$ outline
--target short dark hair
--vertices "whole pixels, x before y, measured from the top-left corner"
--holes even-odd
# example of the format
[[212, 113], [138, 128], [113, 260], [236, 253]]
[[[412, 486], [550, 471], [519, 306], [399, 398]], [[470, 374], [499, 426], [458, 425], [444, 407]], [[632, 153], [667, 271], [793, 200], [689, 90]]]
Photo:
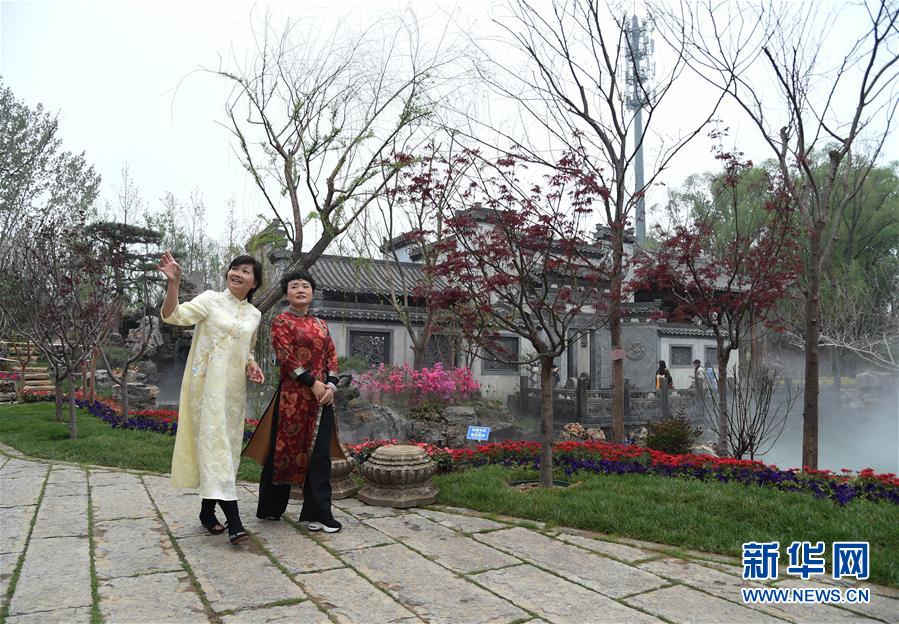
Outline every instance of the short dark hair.
[[291, 281], [298, 280], [305, 280], [311, 285], [313, 292], [316, 290], [316, 283], [314, 278], [308, 271], [290, 271], [281, 278], [281, 286], [282, 294], [287, 294], [288, 285]]
[[240, 255], [231, 261], [226, 272], [226, 280], [227, 278], [227, 272], [236, 267], [243, 265], [251, 265], [253, 268], [254, 282], [254, 286], [248, 293], [246, 298], [247, 302], [252, 302], [253, 294], [262, 286], [262, 266], [261, 262], [251, 255]]

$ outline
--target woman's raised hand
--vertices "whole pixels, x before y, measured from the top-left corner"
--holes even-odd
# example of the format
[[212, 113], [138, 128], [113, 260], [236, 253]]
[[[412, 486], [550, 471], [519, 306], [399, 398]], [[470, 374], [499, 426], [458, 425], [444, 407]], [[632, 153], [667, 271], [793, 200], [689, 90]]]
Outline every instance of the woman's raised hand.
[[166, 251], [163, 255], [160, 262], [157, 267], [166, 277], [169, 283], [180, 283], [182, 272], [180, 265], [175, 260], [170, 251]]

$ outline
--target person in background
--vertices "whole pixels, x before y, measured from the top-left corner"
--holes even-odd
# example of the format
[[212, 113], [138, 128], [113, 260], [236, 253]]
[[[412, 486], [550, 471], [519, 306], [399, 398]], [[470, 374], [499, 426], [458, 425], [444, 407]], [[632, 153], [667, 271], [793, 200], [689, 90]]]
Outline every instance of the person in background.
[[711, 391], [716, 393], [718, 391], [718, 387], [717, 376], [713, 367], [710, 362], [706, 362], [705, 374], [707, 379], [708, 384]]
[[664, 360], [659, 360], [659, 366], [656, 373], [656, 390], [662, 389], [662, 384], [665, 383], [668, 389], [673, 389], [673, 380], [671, 375]]
[[161, 311], [161, 319], [168, 324], [195, 327], [182, 381], [178, 413], [178, 425], [172, 461], [171, 483], [176, 488], [198, 488], [202, 500], [199, 520], [208, 533], [219, 534], [226, 531], [215, 516], [215, 505], [219, 505], [225, 513], [230, 542], [237, 545], [249, 538], [240, 519], [237, 501], [236, 477], [240, 459], [245, 423], [246, 399], [246, 378], [255, 383], [264, 383], [264, 374], [253, 357], [261, 313], [251, 303], [253, 293], [261, 286], [262, 266], [254, 257], [244, 255], [231, 260], [226, 275], [226, 288], [222, 291], [207, 290], [188, 302], [179, 305], [179, 290], [182, 270], [170, 252], [166, 251], [157, 267], [167, 277], [168, 285]]
[[693, 367], [693, 380], [692, 384], [694, 388], [700, 388], [703, 376], [703, 373], [700, 360], [695, 359], [692, 361]]

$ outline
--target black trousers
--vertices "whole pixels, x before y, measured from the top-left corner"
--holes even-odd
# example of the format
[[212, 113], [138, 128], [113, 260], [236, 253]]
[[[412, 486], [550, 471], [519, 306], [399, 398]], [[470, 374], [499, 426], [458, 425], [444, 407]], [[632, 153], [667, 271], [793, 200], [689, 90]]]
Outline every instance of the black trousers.
[[[323, 408], [318, 431], [312, 450], [307, 474], [303, 487], [303, 506], [299, 517], [301, 521], [322, 521], [331, 519], [331, 491], [330, 479], [331, 473], [330, 442], [334, 428], [334, 417], [333, 406], [328, 405]], [[291, 484], [272, 484], [275, 441], [278, 424], [278, 408], [276, 404], [273, 415], [270, 451], [261, 475], [257, 511], [257, 518], [279, 517], [285, 512], [290, 498]]]

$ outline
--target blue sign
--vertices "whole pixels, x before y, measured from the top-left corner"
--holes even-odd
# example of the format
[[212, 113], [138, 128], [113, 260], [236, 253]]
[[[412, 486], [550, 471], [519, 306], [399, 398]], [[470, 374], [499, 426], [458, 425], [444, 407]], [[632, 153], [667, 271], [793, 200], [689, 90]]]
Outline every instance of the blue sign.
[[468, 429], [466, 438], [470, 440], [486, 441], [488, 440], [491, 428], [484, 426], [469, 426]]

